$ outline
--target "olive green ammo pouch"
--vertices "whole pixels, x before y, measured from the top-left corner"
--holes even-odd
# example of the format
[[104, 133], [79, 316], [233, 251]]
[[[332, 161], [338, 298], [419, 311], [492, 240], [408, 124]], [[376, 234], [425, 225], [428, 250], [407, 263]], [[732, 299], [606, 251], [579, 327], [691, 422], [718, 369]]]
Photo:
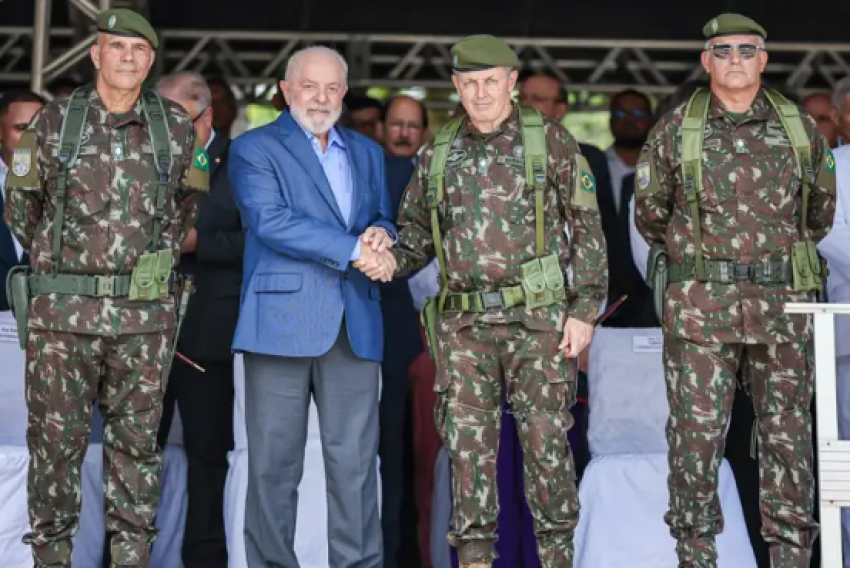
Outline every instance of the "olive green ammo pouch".
[[559, 259], [556, 254], [550, 254], [527, 262], [522, 265], [522, 285], [525, 296], [525, 304], [529, 310], [550, 305], [564, 300], [566, 296], [564, 274], [561, 269]]
[[436, 361], [436, 353], [437, 345], [436, 330], [438, 314], [438, 302], [437, 297], [428, 297], [421, 308], [420, 316], [420, 320], [425, 331], [429, 351], [432, 361]]
[[664, 298], [668, 284], [669, 278], [669, 257], [664, 247], [660, 245], [653, 245], [650, 249], [647, 266], [647, 285], [653, 292], [653, 303], [659, 323], [663, 322], [663, 316]]
[[129, 297], [129, 301], [153, 301], [169, 297], [169, 283], [172, 265], [172, 254], [170, 250], [161, 250], [157, 252], [146, 253], [141, 255], [132, 273]]
[[26, 350], [28, 341], [29, 331], [28, 325], [29, 321], [29, 300], [30, 298], [28, 281], [30, 272], [30, 267], [26, 266], [15, 266], [7, 272], [6, 287], [6, 292], [7, 302], [16, 320], [16, 324], [17, 332], [21, 349]]
[[806, 292], [819, 291], [821, 287], [822, 272], [821, 263], [815, 244], [811, 241], [806, 241], [795, 243], [792, 248], [792, 254], [793, 284], [794, 290], [798, 292]]

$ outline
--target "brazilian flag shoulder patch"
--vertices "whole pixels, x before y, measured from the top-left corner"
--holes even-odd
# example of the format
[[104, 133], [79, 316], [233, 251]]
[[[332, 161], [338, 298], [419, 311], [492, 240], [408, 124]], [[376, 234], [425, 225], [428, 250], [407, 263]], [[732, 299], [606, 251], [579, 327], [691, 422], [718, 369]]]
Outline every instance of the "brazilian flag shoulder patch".
[[592, 193], [595, 192], [595, 180], [594, 176], [590, 173], [586, 172], [582, 172], [579, 179], [580, 179], [581, 188], [584, 190]]
[[825, 163], [826, 167], [830, 172], [834, 172], [836, 167], [835, 162], [834, 156], [830, 149], [826, 149]]
[[209, 157], [205, 150], [198, 148], [195, 151], [193, 162], [194, 167], [204, 172], [209, 172]]

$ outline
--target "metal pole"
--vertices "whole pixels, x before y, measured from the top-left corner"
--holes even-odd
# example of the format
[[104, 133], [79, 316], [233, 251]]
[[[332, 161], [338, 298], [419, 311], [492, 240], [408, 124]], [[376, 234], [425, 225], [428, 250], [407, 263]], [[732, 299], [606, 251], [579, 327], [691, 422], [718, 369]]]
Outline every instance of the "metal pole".
[[111, 0], [100, 0], [100, 11], [104, 11], [109, 9], [111, 4]]
[[37, 93], [43, 92], [44, 88], [44, 84], [43, 70], [45, 65], [48, 52], [49, 32], [49, 18], [51, 6], [51, 0], [35, 0], [35, 13], [33, 33], [33, 52], [31, 86], [31, 90]]

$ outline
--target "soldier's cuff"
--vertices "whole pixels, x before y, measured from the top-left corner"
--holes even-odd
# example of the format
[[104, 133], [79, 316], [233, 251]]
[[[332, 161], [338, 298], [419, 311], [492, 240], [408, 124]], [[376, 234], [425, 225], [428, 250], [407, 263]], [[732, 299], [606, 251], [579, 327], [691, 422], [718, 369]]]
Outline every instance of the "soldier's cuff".
[[600, 302], [596, 300], [584, 299], [576, 299], [570, 306], [567, 316], [574, 319], [578, 320], [590, 325], [593, 325], [599, 313]]

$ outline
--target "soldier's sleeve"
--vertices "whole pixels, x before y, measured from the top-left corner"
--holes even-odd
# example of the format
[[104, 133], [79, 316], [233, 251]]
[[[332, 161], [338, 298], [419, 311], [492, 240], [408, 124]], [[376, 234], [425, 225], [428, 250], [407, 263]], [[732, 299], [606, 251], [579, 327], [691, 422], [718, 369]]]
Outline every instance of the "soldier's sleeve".
[[596, 181], [587, 161], [581, 153], [576, 142], [564, 132], [558, 132], [558, 147], [567, 153], [559, 157], [560, 163], [555, 165], [560, 173], [558, 184], [561, 202], [568, 203], [571, 235], [570, 242], [570, 259], [572, 271], [572, 286], [575, 296], [568, 309], [568, 316], [592, 325], [607, 297], [608, 282], [607, 249], [596, 197]]
[[11, 161], [5, 182], [4, 220], [11, 233], [16, 237], [25, 251], [30, 251], [35, 231], [43, 216], [46, 196], [44, 184], [47, 172], [47, 165], [45, 144], [46, 140], [47, 116], [44, 108], [36, 114], [26, 131], [22, 135], [19, 143], [13, 152]]
[[812, 139], [811, 153], [814, 182], [811, 186], [809, 197], [808, 210], [802, 213], [807, 215], [807, 223], [811, 239], [816, 243], [820, 242], [828, 233], [832, 226], [835, 215], [836, 203], [836, 166], [835, 159], [825, 138], [817, 132], [816, 124], [812, 118], [805, 114], [804, 121]]
[[670, 149], [665, 139], [665, 127], [660, 122], [651, 132], [641, 152], [635, 174], [635, 225], [644, 240], [651, 245], [665, 243], [667, 226], [673, 211], [674, 184], [669, 164]]
[[195, 134], [194, 129], [190, 129], [188, 142], [184, 147], [188, 150], [183, 154], [184, 173], [177, 196], [181, 213], [181, 233], [180, 242], [194, 225], [198, 213], [200, 201], [204, 195], [209, 194], [209, 157], [204, 148], [203, 143]]
[[434, 242], [431, 231], [431, 213], [426, 198], [427, 181], [431, 150], [429, 145], [421, 154], [419, 162], [402, 199], [397, 223], [398, 235], [398, 244], [391, 250], [398, 264], [395, 276], [404, 276], [416, 271], [420, 270], [426, 266], [435, 253]]

